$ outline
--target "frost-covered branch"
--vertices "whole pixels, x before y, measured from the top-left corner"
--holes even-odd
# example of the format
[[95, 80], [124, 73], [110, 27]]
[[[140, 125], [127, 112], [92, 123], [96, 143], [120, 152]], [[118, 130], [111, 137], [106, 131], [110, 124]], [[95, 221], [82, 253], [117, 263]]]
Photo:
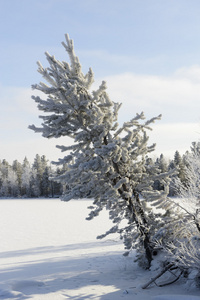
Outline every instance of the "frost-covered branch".
[[[58, 146], [62, 151], [69, 152], [64, 158], [59, 160], [58, 164], [63, 163], [68, 163], [68, 168], [64, 174], [54, 179], [68, 186], [62, 198], [65, 201], [80, 198], [92, 198], [94, 202], [89, 215], [89, 219], [96, 217], [104, 207], [108, 209], [110, 218], [115, 225], [105, 235], [118, 231], [124, 240], [125, 248], [129, 251], [135, 247], [146, 257], [148, 268], [151, 263], [154, 244], [154, 236], [160, 227], [164, 226], [159, 214], [154, 212], [150, 206], [160, 199], [159, 205], [165, 207], [165, 199], [168, 193], [169, 173], [161, 174], [154, 167], [147, 164], [146, 158], [149, 152], [154, 150], [156, 144], [148, 145], [148, 132], [155, 121], [159, 120], [161, 115], [146, 121], [143, 112], [138, 114], [129, 121], [124, 123], [122, 127], [118, 129], [118, 114], [121, 104], [112, 101], [107, 92], [106, 84], [104, 80], [97, 90], [93, 91], [89, 89], [94, 79], [92, 69], [85, 76], [82, 72], [79, 60], [75, 53], [73, 41], [66, 35], [66, 42], [62, 43], [70, 58], [70, 63], [57, 61], [55, 57], [46, 52], [46, 57], [49, 64], [49, 68], [45, 68], [38, 62], [39, 72], [47, 82], [33, 85], [33, 89], [42, 91], [46, 96], [45, 101], [39, 97], [32, 97], [38, 105], [38, 109], [47, 114], [40, 117], [44, 120], [40, 129], [33, 125], [28, 127], [36, 132], [41, 132], [43, 136], [47, 138], [65, 136], [72, 137], [72, 146]], [[155, 191], [153, 187], [154, 177], [159, 175], [165, 187], [164, 191]], [[127, 225], [120, 227], [123, 219], [127, 219]], [[147, 209], [148, 201], [150, 205]]]

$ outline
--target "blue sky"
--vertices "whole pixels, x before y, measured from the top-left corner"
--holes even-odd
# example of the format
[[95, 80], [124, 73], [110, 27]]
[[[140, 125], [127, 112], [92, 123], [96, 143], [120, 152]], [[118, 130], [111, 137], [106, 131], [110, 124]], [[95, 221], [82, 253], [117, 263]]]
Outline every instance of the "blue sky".
[[1, 39], [0, 56], [0, 84], [1, 110], [0, 127], [1, 159], [7, 159], [10, 163], [15, 159], [22, 161], [26, 155], [31, 161], [37, 153], [41, 155], [45, 154], [50, 160], [56, 160], [63, 155], [55, 148], [55, 144], [67, 144], [70, 140], [64, 139], [54, 141], [45, 139], [28, 129], [28, 125], [33, 124], [39, 125], [38, 112], [35, 104], [31, 97], [33, 93], [30, 85], [40, 82], [41, 78], [37, 71], [36, 61], [40, 60], [44, 66], [48, 66], [44, 54], [45, 50], [54, 55], [60, 60], [68, 60], [67, 54], [61, 44], [67, 32], [74, 41], [76, 51], [85, 72], [92, 66], [96, 80], [94, 88], [103, 80], [107, 81], [108, 91], [112, 100], [123, 104], [119, 117], [120, 122], [127, 121], [137, 113], [144, 111], [145, 115], [150, 118], [162, 113], [162, 120], [153, 125], [153, 131], [150, 135], [150, 141], [157, 143], [156, 154], [162, 153], [167, 156], [172, 156], [177, 149], [182, 153], [189, 149], [192, 141], [199, 141], [200, 132], [200, 0], [170, 0], [166, 1], [154, 0], [36, 0], [0, 0], [0, 35]]

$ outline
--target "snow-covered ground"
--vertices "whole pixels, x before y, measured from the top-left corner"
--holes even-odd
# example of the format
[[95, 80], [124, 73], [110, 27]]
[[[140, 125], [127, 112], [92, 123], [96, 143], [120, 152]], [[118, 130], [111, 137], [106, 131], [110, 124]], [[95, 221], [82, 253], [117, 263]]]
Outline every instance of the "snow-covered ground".
[[88, 213], [87, 207], [91, 202], [87, 200], [72, 201], [67, 203], [62, 202], [58, 199], [48, 200], [41, 199], [7, 200], [0, 199], [0, 299], [34, 299], [41, 300], [45, 299], [52, 300], [72, 299], [76, 300], [89, 299], [115, 300], [122, 299], [127, 300], [131, 299], [138, 300], [186, 300], [200, 299], [200, 290], [188, 285], [184, 285], [183, 279], [173, 285], [160, 288], [154, 285], [144, 290], [140, 287], [151, 279], [154, 273], [140, 269], [134, 261], [134, 254], [129, 257], [123, 257], [123, 244], [116, 235], [111, 236], [104, 240], [96, 240], [97, 235], [103, 233], [111, 227], [106, 211], [92, 221], [84, 220]]

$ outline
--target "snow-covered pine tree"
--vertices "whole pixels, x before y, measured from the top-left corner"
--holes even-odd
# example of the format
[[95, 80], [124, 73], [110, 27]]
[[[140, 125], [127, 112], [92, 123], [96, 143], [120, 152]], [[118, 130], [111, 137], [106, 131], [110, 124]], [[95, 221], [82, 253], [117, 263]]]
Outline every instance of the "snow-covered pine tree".
[[200, 143], [192, 143], [191, 152], [188, 152], [184, 157], [185, 168], [184, 173], [185, 180], [183, 182], [180, 177], [175, 177], [174, 182], [178, 198], [172, 198], [167, 200], [174, 203], [174, 219], [172, 223], [173, 229], [172, 232], [169, 226], [171, 241], [168, 239], [161, 244], [168, 254], [170, 262], [189, 275], [189, 278], [195, 280], [198, 286], [200, 286]]
[[[41, 129], [32, 125], [28, 128], [40, 133], [47, 138], [67, 136], [72, 138], [72, 146], [57, 146], [61, 151], [69, 153], [56, 164], [68, 164], [69, 168], [65, 173], [55, 179], [68, 186], [62, 197], [64, 201], [80, 198], [90, 198], [94, 199], [88, 219], [93, 219], [104, 207], [109, 211], [109, 215], [114, 224], [112, 228], [100, 237], [116, 232], [119, 232], [124, 241], [127, 252], [136, 247], [142, 255], [146, 257], [148, 268], [151, 264], [154, 245], [154, 235], [160, 227], [164, 226], [165, 222], [160, 218], [160, 214], [155, 215], [152, 209], [146, 204], [164, 205], [168, 189], [169, 178], [167, 173], [161, 174], [157, 173], [156, 168], [146, 163], [146, 156], [155, 149], [155, 145], [148, 146], [148, 138], [147, 131], [151, 129], [150, 125], [156, 120], [160, 120], [161, 116], [156, 117], [146, 121], [143, 113], [138, 114], [131, 120], [125, 123], [119, 128], [118, 121], [118, 111], [121, 105], [110, 100], [106, 90], [106, 84], [104, 80], [97, 90], [91, 92], [90, 88], [94, 78], [92, 69], [85, 76], [82, 72], [79, 60], [74, 51], [73, 41], [66, 34], [66, 43], [62, 43], [69, 56], [71, 65], [64, 61], [60, 61], [46, 52], [49, 68], [44, 68], [38, 61], [38, 71], [48, 83], [33, 84], [33, 88], [46, 94], [46, 100], [34, 95], [33, 98], [38, 105], [38, 109], [47, 114], [39, 117], [43, 120]], [[163, 191], [153, 190], [153, 182], [159, 178], [164, 187]], [[127, 224], [123, 228], [120, 224], [126, 218]]]
[[[159, 158], [157, 158], [155, 163], [160, 173], [166, 173], [168, 170], [168, 165], [166, 160], [163, 154], [161, 154]], [[154, 189], [158, 190], [162, 190], [163, 188], [163, 187], [162, 183], [158, 180], [157, 179], [154, 183]]]
[[22, 185], [21, 196], [29, 197], [33, 196], [31, 194], [31, 183], [32, 173], [32, 169], [30, 164], [27, 158], [25, 157], [23, 161], [22, 168]]
[[17, 176], [18, 186], [19, 194], [21, 194], [22, 182], [22, 172], [23, 172], [21, 163], [20, 163], [16, 160], [14, 160], [12, 166], [13, 171], [15, 172]]
[[174, 157], [174, 162], [175, 166], [178, 171], [178, 175], [177, 175], [180, 180], [183, 184], [186, 184], [185, 171], [186, 167], [185, 163], [183, 159], [178, 151], [176, 151]]

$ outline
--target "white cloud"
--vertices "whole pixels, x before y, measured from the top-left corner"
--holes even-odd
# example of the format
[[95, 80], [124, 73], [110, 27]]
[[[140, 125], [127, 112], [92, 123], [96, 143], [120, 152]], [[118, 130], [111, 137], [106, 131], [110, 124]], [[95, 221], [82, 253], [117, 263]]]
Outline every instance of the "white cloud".
[[[197, 79], [191, 81], [192, 75], [189, 80], [186, 76], [177, 76], [177, 73], [169, 77], [138, 75], [130, 73], [123, 74], [112, 76], [105, 78], [107, 82], [109, 95], [113, 101], [122, 102], [123, 104], [121, 111], [123, 115], [119, 118], [123, 120], [129, 118], [139, 111], [144, 111], [147, 116], [151, 117], [162, 113], [164, 122], [195, 122], [200, 121], [200, 84], [195, 83]], [[199, 71], [200, 73], [200, 66]]]
[[[162, 120], [152, 125], [153, 130], [150, 134], [150, 143], [157, 143], [156, 152], [158, 155], [162, 153], [168, 156], [172, 156], [177, 149], [182, 153], [190, 149], [191, 142], [199, 140], [200, 132], [200, 66], [192, 66], [194, 67], [180, 69], [170, 76], [166, 77], [140, 75], [129, 73], [121, 74], [105, 78], [107, 82], [110, 98], [114, 101], [124, 103], [119, 113], [119, 119], [120, 123], [127, 121], [143, 110], [148, 119], [162, 113], [163, 115]], [[40, 113], [31, 97], [35, 92], [30, 89], [25, 88], [5, 87], [0, 86], [1, 108], [0, 129], [1, 151], [1, 159], [4, 158], [11, 160], [17, 159], [22, 160], [26, 155], [32, 159], [36, 153], [40, 154], [44, 154], [51, 160], [56, 160], [66, 154], [55, 148], [55, 144], [69, 144], [69, 138], [53, 140], [48, 140], [41, 137], [40, 134], [36, 134], [27, 128], [30, 124], [39, 125], [41, 121], [38, 117]], [[94, 89], [101, 83], [100, 78], [94, 85]]]
[[191, 142], [200, 140], [200, 123], [182, 123], [160, 124], [158, 123], [152, 126], [153, 131], [149, 132], [150, 140], [150, 144], [156, 143], [155, 153], [158, 157], [162, 152], [165, 156], [172, 158], [177, 149], [182, 155], [188, 150], [190, 150]]
[[200, 84], [200, 66], [198, 65], [194, 65], [188, 68], [184, 67], [177, 70], [174, 74], [175, 78], [184, 79], [185, 79], [193, 83], [194, 84]]
[[34, 101], [32, 99], [31, 101], [31, 96], [36, 93], [34, 93], [31, 88], [19, 87], [8, 86], [4, 86], [0, 85], [1, 108], [3, 112], [7, 114], [16, 112], [16, 115], [21, 112], [23, 113], [27, 113], [31, 114], [38, 115], [38, 111]]
[[[143, 110], [147, 118], [150, 118], [162, 114], [162, 119], [152, 126], [153, 130], [150, 134], [152, 143], [157, 142], [156, 153], [163, 153], [168, 156], [172, 156], [177, 149], [182, 153], [190, 149], [191, 142], [199, 140], [200, 136], [200, 66], [191, 66], [193, 67], [180, 69], [170, 76], [161, 76], [139, 75], [131, 73], [126, 73], [118, 75], [106, 77], [109, 95], [112, 100], [116, 102], [122, 102], [122, 107], [119, 113], [120, 124], [130, 119]], [[95, 88], [99, 85], [101, 80], [98, 80], [95, 84]]]
[[55, 145], [70, 144], [70, 138], [52, 139], [49, 140], [44, 138], [39, 134], [34, 133], [32, 130], [28, 129], [28, 125], [34, 124], [38, 126], [41, 124], [41, 119], [38, 118], [38, 115], [43, 114], [38, 111], [36, 103], [31, 98], [32, 94], [38, 95], [39, 91], [33, 91], [29, 88], [8, 87], [0, 86], [1, 107], [0, 130], [1, 152], [0, 160], [6, 159], [10, 162], [16, 159], [22, 161], [26, 155], [32, 162], [36, 154], [42, 155], [46, 155], [49, 160], [56, 160], [64, 155]]
[[1, 145], [1, 155], [0, 160], [5, 159], [11, 163], [16, 159], [21, 162], [22, 162], [26, 155], [29, 161], [33, 162], [34, 158], [35, 158], [36, 154], [42, 155], [46, 155], [47, 159], [50, 161], [58, 161], [59, 158], [63, 158], [66, 154], [61, 152], [60, 150], [56, 148], [56, 145], [71, 145], [71, 142], [69, 138], [53, 139], [46, 139], [37, 134], [30, 131], [29, 136], [28, 133], [25, 139], [11, 140], [13, 139], [7, 140]]

